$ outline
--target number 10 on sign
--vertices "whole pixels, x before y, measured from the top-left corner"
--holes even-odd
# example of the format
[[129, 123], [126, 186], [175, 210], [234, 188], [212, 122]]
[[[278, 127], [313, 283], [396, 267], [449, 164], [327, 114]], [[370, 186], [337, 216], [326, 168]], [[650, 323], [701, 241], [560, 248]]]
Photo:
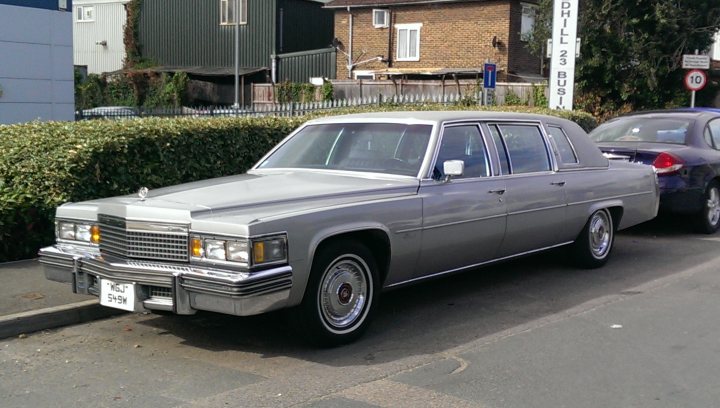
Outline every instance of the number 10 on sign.
[[691, 107], [695, 107], [695, 95], [696, 91], [703, 89], [707, 82], [707, 77], [704, 71], [696, 69], [687, 72], [684, 79], [684, 84], [686, 88], [691, 92]]

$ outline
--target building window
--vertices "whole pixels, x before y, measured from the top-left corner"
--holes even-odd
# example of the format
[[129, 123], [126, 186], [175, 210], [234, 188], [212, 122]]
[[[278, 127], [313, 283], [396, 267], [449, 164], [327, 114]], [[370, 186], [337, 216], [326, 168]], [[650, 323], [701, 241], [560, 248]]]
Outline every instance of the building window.
[[374, 71], [359, 70], [355, 70], [354, 72], [353, 70], [353, 75], [354, 79], [359, 80], [372, 80], [376, 79]]
[[397, 30], [397, 54], [396, 61], [419, 61], [420, 57], [420, 29], [423, 24], [399, 24], [395, 26]]
[[94, 6], [78, 6], [76, 9], [76, 21], [81, 22], [90, 22], [94, 21]]
[[522, 41], [528, 41], [532, 33], [534, 26], [535, 20], [535, 16], [538, 9], [537, 5], [529, 4], [525, 3], [521, 3], [522, 7], [521, 28], [520, 34]]
[[389, 11], [382, 9], [373, 9], [373, 26], [376, 28], [387, 28], [389, 25]]
[[[247, 24], [247, 0], [220, 0], [220, 25], [232, 25], [236, 23], [243, 24]], [[236, 10], [236, 6], [239, 6], [240, 10]]]

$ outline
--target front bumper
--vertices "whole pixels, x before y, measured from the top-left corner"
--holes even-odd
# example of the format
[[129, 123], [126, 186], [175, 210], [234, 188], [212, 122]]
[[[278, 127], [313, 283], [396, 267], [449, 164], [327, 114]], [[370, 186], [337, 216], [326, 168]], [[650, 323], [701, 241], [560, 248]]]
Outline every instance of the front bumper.
[[130, 283], [136, 286], [133, 311], [138, 312], [157, 310], [168, 311], [178, 314], [193, 314], [198, 310], [203, 310], [241, 316], [254, 315], [281, 308], [287, 305], [292, 285], [292, 267], [284, 266], [252, 273], [184, 264], [164, 263], [114, 258], [103, 255], [96, 249], [60, 244], [40, 249], [39, 256], [47, 279], [71, 284], [75, 293], [100, 296], [100, 280], [107, 279], [117, 283]]

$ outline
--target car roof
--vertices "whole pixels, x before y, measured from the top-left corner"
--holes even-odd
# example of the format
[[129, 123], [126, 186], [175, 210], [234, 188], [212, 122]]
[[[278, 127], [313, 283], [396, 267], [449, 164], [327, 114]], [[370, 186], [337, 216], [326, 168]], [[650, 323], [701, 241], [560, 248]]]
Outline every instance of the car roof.
[[373, 112], [352, 114], [326, 117], [313, 120], [310, 123], [317, 123], [374, 119], [381, 120], [399, 120], [418, 121], [441, 122], [461, 120], [515, 120], [538, 121], [566, 121], [566, 119], [552, 116], [538, 114], [490, 111], [395, 111], [391, 112]]
[[631, 117], [651, 117], [655, 118], [668, 117], [676, 117], [688, 119], [711, 118], [720, 116], [720, 109], [714, 108], [674, 108], [676, 109], [654, 110], [642, 111], [625, 114], [612, 119], [613, 120]]

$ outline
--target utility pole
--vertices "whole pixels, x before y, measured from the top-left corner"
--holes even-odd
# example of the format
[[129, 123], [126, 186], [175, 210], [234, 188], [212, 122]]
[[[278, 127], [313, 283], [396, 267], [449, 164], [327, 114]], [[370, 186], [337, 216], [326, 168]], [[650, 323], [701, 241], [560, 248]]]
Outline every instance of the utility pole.
[[234, 0], [234, 5], [233, 20], [235, 25], [234, 30], [234, 100], [233, 109], [239, 109], [239, 27], [240, 5], [240, 0]]

